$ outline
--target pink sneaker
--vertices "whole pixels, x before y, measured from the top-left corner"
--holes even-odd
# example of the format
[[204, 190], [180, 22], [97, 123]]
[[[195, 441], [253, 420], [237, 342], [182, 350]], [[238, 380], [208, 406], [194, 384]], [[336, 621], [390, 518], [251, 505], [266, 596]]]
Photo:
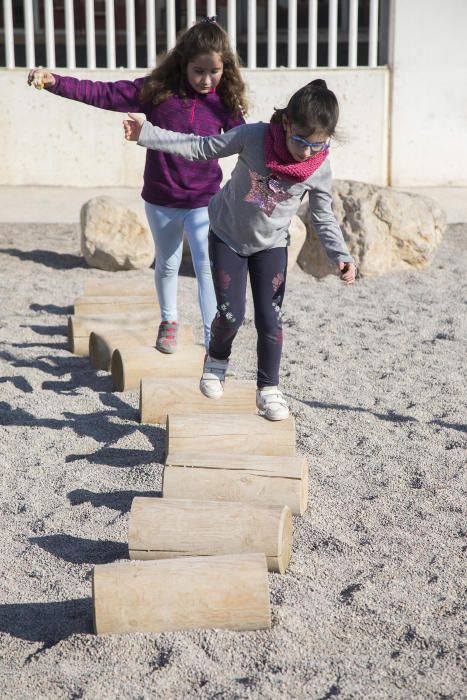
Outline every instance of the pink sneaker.
[[177, 346], [178, 324], [174, 321], [162, 321], [159, 326], [157, 338], [155, 346], [161, 353], [171, 354], [177, 351]]

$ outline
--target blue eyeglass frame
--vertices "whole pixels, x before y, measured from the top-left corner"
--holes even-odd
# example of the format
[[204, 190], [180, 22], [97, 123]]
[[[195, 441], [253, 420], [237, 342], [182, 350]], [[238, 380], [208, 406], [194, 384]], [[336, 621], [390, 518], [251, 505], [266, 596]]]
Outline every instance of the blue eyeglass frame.
[[291, 135], [290, 138], [294, 141], [299, 143], [303, 146], [309, 148], [315, 152], [322, 152], [330, 148], [330, 143], [317, 143], [309, 142], [301, 137], [296, 135]]

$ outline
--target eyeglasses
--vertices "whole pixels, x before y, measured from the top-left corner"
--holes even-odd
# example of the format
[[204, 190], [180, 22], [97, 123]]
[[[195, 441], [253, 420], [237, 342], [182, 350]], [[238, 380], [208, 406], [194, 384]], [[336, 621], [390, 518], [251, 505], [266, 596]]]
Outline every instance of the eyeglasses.
[[300, 144], [304, 148], [310, 148], [312, 152], [319, 153], [327, 150], [330, 148], [330, 144], [326, 142], [317, 143], [309, 142], [301, 137], [296, 135], [291, 135], [290, 137], [292, 141]]

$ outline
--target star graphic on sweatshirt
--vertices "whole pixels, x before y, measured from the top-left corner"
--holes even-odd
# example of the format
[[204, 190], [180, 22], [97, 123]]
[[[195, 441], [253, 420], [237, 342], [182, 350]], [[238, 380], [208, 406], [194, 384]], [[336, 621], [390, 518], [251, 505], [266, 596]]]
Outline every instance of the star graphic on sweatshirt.
[[243, 200], [257, 205], [267, 216], [271, 216], [277, 204], [290, 198], [291, 196], [287, 191], [283, 190], [279, 181], [273, 177], [260, 175], [254, 171], [250, 170], [251, 188]]

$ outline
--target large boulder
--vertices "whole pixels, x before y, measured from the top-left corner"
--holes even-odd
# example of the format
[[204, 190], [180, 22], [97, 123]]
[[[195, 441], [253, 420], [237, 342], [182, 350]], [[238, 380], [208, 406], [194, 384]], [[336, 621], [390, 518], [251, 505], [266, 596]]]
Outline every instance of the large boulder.
[[[361, 274], [371, 276], [381, 275], [393, 271], [407, 269], [423, 269], [431, 263], [441, 240], [446, 224], [446, 215], [436, 202], [427, 197], [354, 181], [336, 180], [333, 185], [333, 209], [350, 251], [356, 260]], [[298, 212], [307, 227], [307, 238], [298, 259], [299, 266], [306, 272], [316, 277], [323, 277], [336, 271], [336, 267], [328, 259], [310, 221], [308, 202], [304, 202]]]
[[299, 216], [293, 216], [289, 228], [290, 243], [288, 250], [288, 271], [291, 271], [294, 266], [306, 240], [307, 236], [307, 229], [304, 223]]
[[92, 267], [109, 271], [130, 270], [148, 268], [154, 260], [154, 245], [152, 237], [148, 230], [139, 220], [136, 214], [109, 196], [99, 196], [88, 201], [82, 206], [80, 215], [81, 225], [81, 251], [87, 263]]

